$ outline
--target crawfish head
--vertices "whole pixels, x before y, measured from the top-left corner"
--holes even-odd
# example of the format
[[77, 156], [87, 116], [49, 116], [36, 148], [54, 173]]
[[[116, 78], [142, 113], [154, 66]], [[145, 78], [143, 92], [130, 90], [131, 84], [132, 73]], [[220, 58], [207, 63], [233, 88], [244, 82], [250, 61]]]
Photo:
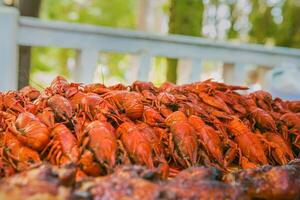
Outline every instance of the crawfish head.
[[113, 91], [105, 95], [105, 100], [106, 100], [110, 103], [116, 107], [122, 112], [126, 114], [126, 116], [133, 120], [141, 118], [143, 113], [144, 107], [142, 100], [143, 98], [141, 94], [136, 92], [120, 91]]
[[64, 92], [65, 88], [67, 87], [69, 83], [68, 82], [65, 78], [61, 76], [57, 76], [51, 83], [49, 88], [45, 89], [52, 94], [59, 93], [59, 94]]
[[27, 126], [30, 122], [35, 121], [37, 121], [38, 120], [36, 116], [31, 113], [27, 112], [22, 112], [24, 113], [19, 114], [16, 121], [16, 125], [18, 128], [22, 128], [22, 129], [26, 127], [24, 126]]
[[21, 95], [27, 98], [31, 101], [35, 100], [36, 99], [40, 96], [41, 93], [36, 89], [30, 86], [26, 86], [22, 88], [19, 92]]
[[150, 125], [154, 126], [157, 125], [162, 125], [164, 123], [164, 119], [160, 114], [159, 112], [154, 109], [150, 107], [144, 107], [143, 117], [143, 121], [149, 124]]
[[178, 122], [179, 121], [187, 121], [187, 117], [186, 116], [183, 112], [179, 111], [175, 111], [177, 112], [174, 112], [168, 116], [165, 120], [166, 125], [170, 126], [174, 123]]
[[159, 107], [159, 105], [164, 104], [168, 106], [176, 106], [176, 98], [173, 94], [166, 92], [160, 92], [157, 96], [157, 101], [156, 99], [157, 103], [156, 103]]
[[83, 89], [84, 87], [84, 92], [88, 93], [92, 92], [90, 93], [102, 94], [106, 93], [110, 91], [106, 86], [100, 83], [92, 83], [94, 84], [89, 84], [84, 86]]
[[48, 106], [54, 111], [55, 115], [55, 117], [59, 120], [68, 121], [72, 118], [73, 114], [72, 106], [69, 100], [64, 97], [60, 95], [55, 95], [51, 97], [50, 97], [47, 102]]
[[14, 123], [10, 129], [11, 131], [16, 134], [17, 138], [22, 142], [35, 150], [41, 150], [48, 144], [49, 140], [49, 131], [45, 124], [40, 121], [37, 117], [32, 114], [28, 112], [24, 112], [19, 115], [14, 126]]
[[153, 91], [157, 91], [157, 89], [153, 84], [152, 82], [139, 81], [135, 81], [131, 86], [131, 90], [139, 92], [142, 92], [144, 90]]

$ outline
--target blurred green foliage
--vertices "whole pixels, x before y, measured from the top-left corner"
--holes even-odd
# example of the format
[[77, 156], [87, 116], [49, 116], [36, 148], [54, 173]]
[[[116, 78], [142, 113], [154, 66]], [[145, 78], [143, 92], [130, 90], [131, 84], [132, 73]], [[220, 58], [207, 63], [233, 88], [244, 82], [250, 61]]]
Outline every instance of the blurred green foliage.
[[[100, 0], [43, 0], [40, 10], [40, 18], [47, 20], [61, 20], [69, 22], [83, 23], [106, 26], [117, 27], [121, 28], [134, 29], [136, 26], [137, 8], [136, 10], [137, 0]], [[31, 74], [39, 72], [50, 72], [68, 77], [70, 76], [70, 71], [67, 67], [68, 59], [76, 59], [76, 51], [69, 49], [34, 47], [32, 53]], [[123, 54], [103, 54], [101, 61], [104, 61], [109, 67], [109, 76], [116, 76], [121, 79], [124, 79], [126, 68], [118, 63], [123, 63], [128, 61]]]
[[[229, 24], [226, 30], [224, 39], [231, 40], [231, 39], [263, 44], [267, 44], [298, 48], [300, 48], [300, 4], [299, 0], [247, 0], [243, 1], [237, 0], [168, 0], [159, 8], [170, 17], [169, 24], [169, 33], [208, 37], [210, 36], [202, 32], [207, 24], [210, 23], [210, 27], [218, 33], [220, 29], [219, 24], [223, 19], [218, 15], [223, 12], [223, 17], [227, 18]], [[84, 23], [105, 26], [132, 29], [136, 29], [138, 16], [139, 0], [42, 0], [42, 4], [40, 10], [40, 18], [47, 20], [61, 20], [69, 22]], [[71, 77], [71, 70], [67, 68], [69, 61], [76, 61], [77, 50], [53, 48], [34, 47], [32, 53], [31, 74], [35, 74], [39, 72], [49, 72], [66, 76]], [[130, 74], [127, 73], [130, 68], [130, 56], [124, 54], [120, 54], [105, 52], [101, 52], [100, 57], [100, 62], [104, 72], [104, 79], [114, 76], [116, 80], [125, 82]], [[162, 83], [166, 78], [166, 74], [170, 75], [169, 80], [176, 81], [176, 71], [174, 67], [167, 69], [167, 62], [165, 58], [156, 58], [154, 62], [153, 75], [155, 83]], [[175, 66], [177, 61], [171, 58], [168, 65]], [[212, 39], [219, 39], [215, 35]], [[228, 10], [224, 12], [224, 6]], [[213, 13], [213, 16], [207, 16]]]
[[[171, 0], [170, 9], [169, 29], [169, 33], [174, 34], [179, 34], [193, 36], [200, 36], [202, 32], [201, 31], [203, 19], [203, 14], [204, 6], [202, 0]], [[177, 80], [177, 68], [178, 60], [176, 59], [170, 58], [166, 60], [168, 64], [166, 75], [167, 73], [167, 80], [175, 84]]]
[[300, 1], [298, 0], [286, 0], [284, 3], [282, 11], [283, 23], [282, 23], [278, 26], [278, 30], [276, 36], [276, 43], [277, 45], [290, 47], [296, 48], [300, 48]]

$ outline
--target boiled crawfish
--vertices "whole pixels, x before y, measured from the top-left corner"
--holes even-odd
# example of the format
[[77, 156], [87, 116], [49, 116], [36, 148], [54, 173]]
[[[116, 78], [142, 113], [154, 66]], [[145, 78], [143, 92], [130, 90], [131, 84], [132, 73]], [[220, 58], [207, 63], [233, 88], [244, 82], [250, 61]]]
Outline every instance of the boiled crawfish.
[[140, 130], [134, 123], [130, 122], [124, 122], [119, 126], [117, 130], [117, 134], [119, 135], [121, 140], [124, 145], [125, 149], [128, 153], [130, 157], [134, 162], [140, 164], [145, 165], [149, 168], [152, 169], [154, 168], [153, 157], [152, 149], [151, 145]]
[[[108, 173], [112, 171], [116, 163], [118, 146], [117, 145], [117, 140], [115, 131], [113, 127], [109, 123], [105, 122], [97, 121], [93, 121], [87, 125], [83, 132], [83, 139], [81, 147], [82, 151], [88, 150], [87, 154], [85, 151], [81, 158], [81, 160], [84, 166], [86, 165], [85, 160], [87, 160], [91, 157], [90, 153], [92, 153], [99, 164], [107, 169]], [[89, 173], [96, 174], [98, 170], [97, 171], [87, 172]], [[86, 171], [88, 170], [83, 170]]]
[[63, 124], [60, 123], [55, 125], [50, 134], [51, 141], [50, 141], [41, 153], [42, 157], [46, 155], [45, 159], [49, 161], [53, 164], [56, 165], [60, 165], [72, 162], [75, 163], [78, 161], [79, 155], [79, 149], [77, 141], [75, 137], [71, 131]]
[[111, 91], [113, 92], [106, 93], [104, 99], [108, 101], [111, 104], [116, 106], [119, 110], [120, 111], [125, 113], [127, 117], [128, 117], [133, 120], [141, 118], [143, 114], [144, 106], [142, 102], [142, 97], [139, 93], [135, 92], [121, 91]]
[[35, 150], [40, 151], [47, 145], [49, 141], [49, 137], [50, 133], [48, 128], [34, 115], [32, 113], [26, 112], [22, 112], [24, 113], [19, 114], [17, 118], [15, 123], [11, 123], [10, 128], [9, 126], [10, 131], [14, 133], [16, 136], [21, 142]]
[[198, 145], [196, 133], [194, 129], [188, 122], [186, 117], [183, 112], [177, 111], [173, 113], [167, 118], [166, 119], [166, 123], [170, 128], [170, 133], [169, 146], [172, 156], [174, 160], [179, 162], [182, 166], [188, 167], [196, 165], [198, 157]]
[[218, 133], [211, 127], [205, 124], [205, 122], [200, 118], [194, 115], [191, 115], [188, 119], [189, 122], [195, 129], [200, 142], [211, 157], [217, 161], [220, 165], [224, 165], [224, 159], [222, 147], [222, 143]]
[[268, 161], [261, 142], [251, 130], [238, 118], [234, 117], [228, 122], [227, 127], [231, 133], [232, 133], [240, 151], [241, 151], [242, 155], [244, 156], [252, 162], [254, 163], [261, 164], [268, 164]]
[[37, 165], [41, 163], [40, 157], [38, 153], [32, 149], [22, 144], [14, 135], [14, 134], [9, 131], [6, 131], [1, 137], [1, 144], [0, 153], [1, 157], [8, 161], [13, 168], [18, 171], [22, 171], [27, 169], [35, 165]]

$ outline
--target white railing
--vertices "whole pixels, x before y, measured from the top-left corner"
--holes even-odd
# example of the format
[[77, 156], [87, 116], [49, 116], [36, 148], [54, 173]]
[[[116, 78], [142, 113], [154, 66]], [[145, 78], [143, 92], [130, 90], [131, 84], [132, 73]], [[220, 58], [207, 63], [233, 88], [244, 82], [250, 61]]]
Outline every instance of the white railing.
[[216, 60], [235, 64], [231, 74], [231, 79], [238, 81], [242, 79], [243, 67], [246, 64], [253, 64], [274, 67], [282, 63], [293, 63], [299, 66], [300, 60], [300, 50], [276, 47], [268, 48], [260, 45], [238, 44], [226, 42], [214, 41], [206, 39], [192, 37], [173, 35], [163, 35], [95, 26], [52, 21], [44, 21], [39, 19], [27, 17], [20, 17], [18, 12], [15, 8], [0, 6], [0, 68], [1, 72], [0, 87], [0, 91], [17, 88], [17, 49], [18, 45], [35, 46], [45, 46], [77, 49], [80, 53], [78, 66], [75, 80], [81, 82], [88, 82], [92, 79], [99, 57], [99, 52], [103, 51], [116, 52], [120, 52], [139, 55], [140, 59], [140, 65], [137, 79], [142, 80], [148, 80], [152, 57], [159, 56], [190, 59], [193, 61], [192, 68], [190, 75], [190, 81], [194, 81], [198, 79], [201, 72], [201, 66], [203, 59]]

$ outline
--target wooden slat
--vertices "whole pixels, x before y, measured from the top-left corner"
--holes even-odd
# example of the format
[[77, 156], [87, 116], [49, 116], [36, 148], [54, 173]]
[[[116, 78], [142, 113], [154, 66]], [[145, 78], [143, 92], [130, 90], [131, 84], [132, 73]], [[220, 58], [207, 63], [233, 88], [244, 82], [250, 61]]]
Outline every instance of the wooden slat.
[[233, 74], [231, 82], [234, 84], [239, 85], [245, 85], [246, 77], [247, 79], [246, 74], [247, 76], [246, 71], [246, 65], [242, 63], [235, 63], [233, 67]]
[[97, 50], [87, 49], [82, 49], [80, 53], [77, 65], [78, 68], [76, 69], [75, 80], [81, 83], [91, 83], [93, 80], [94, 74], [98, 63], [99, 55]]
[[177, 77], [176, 84], [178, 84], [178, 85], [190, 83], [190, 76], [192, 68], [192, 60], [190, 59], [178, 59], [177, 64]]
[[232, 63], [223, 63], [223, 79], [225, 83], [231, 83], [232, 78], [233, 80], [234, 64]]
[[148, 81], [149, 79], [149, 75], [151, 68], [152, 61], [152, 57], [150, 55], [146, 53], [142, 53], [140, 56], [139, 68], [138, 73], [138, 79], [144, 81]]
[[16, 38], [17, 28], [18, 12], [15, 8], [9, 7], [0, 6], [0, 27], [1, 25], [0, 32], [0, 70], [1, 74], [0, 81], [0, 91], [15, 90], [17, 89], [17, 79], [18, 71], [17, 64], [18, 56]]
[[190, 76], [190, 82], [200, 81], [200, 76], [202, 69], [202, 60], [200, 59], [193, 59], [192, 62], [192, 68]]

